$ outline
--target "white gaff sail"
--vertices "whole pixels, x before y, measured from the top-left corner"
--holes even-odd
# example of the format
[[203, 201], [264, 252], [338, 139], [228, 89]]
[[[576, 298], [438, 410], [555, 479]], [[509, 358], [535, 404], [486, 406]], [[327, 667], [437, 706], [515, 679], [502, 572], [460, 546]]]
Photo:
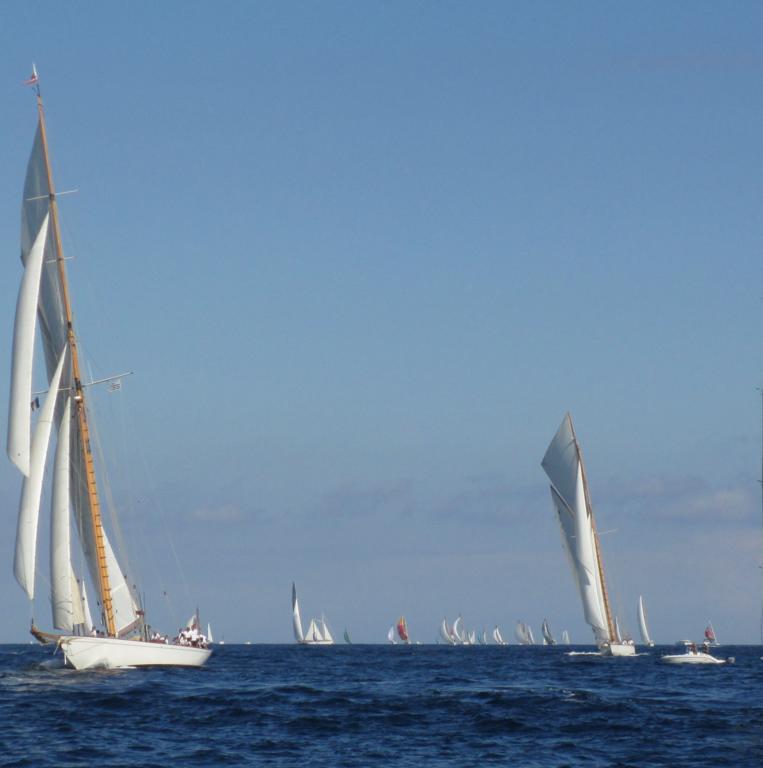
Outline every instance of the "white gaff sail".
[[592, 628], [597, 644], [608, 643], [615, 638], [610, 639], [600, 573], [601, 573], [590, 510], [586, 498], [582, 463], [575, 438], [570, 415], [566, 414], [541, 463], [551, 483], [551, 495], [560, 525], [565, 548], [569, 556], [575, 581], [582, 601], [585, 620]]
[[31, 396], [36, 318], [41, 275], [48, 229], [49, 217], [46, 213], [27, 258], [17, 301], [14, 329], [7, 441], [7, 452], [10, 459], [26, 477], [30, 475], [31, 429]]
[[324, 638], [315, 620], [316, 619], [311, 619], [305, 637], [305, 642], [310, 643], [318, 643], [323, 642]]
[[14, 574], [19, 584], [25, 591], [30, 600], [34, 599], [35, 578], [36, 545], [40, 503], [45, 466], [52, 424], [66, 352], [64, 347], [49, 387], [35, 430], [31, 448], [29, 475], [24, 477], [19, 511], [14, 562]]
[[293, 622], [293, 630], [295, 641], [301, 644], [304, 640], [304, 637], [302, 628], [295, 582], [292, 585], [292, 600]]
[[643, 597], [639, 595], [638, 606], [638, 624], [642, 643], [648, 646], [653, 646], [654, 644], [650, 637], [647, 626], [644, 606]]
[[71, 397], [67, 394], [59, 429], [55, 456], [51, 510], [51, 527], [50, 560], [52, 617], [54, 627], [71, 632], [76, 624], [80, 624], [84, 622], [79, 594], [71, 564], [69, 490], [70, 465], [69, 460], [71, 405]]

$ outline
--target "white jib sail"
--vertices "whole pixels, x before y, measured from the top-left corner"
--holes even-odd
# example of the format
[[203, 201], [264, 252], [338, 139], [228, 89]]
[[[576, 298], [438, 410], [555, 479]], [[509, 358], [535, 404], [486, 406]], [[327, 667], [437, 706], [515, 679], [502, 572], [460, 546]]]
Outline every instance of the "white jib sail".
[[334, 641], [324, 617], [322, 617], [320, 622], [321, 626], [321, 633], [324, 641], [331, 643], [335, 642]]
[[639, 595], [638, 608], [638, 621], [641, 638], [643, 643], [647, 645], [651, 645], [652, 641], [649, 634], [646, 622], [645, 611], [643, 601], [643, 597]]
[[138, 624], [137, 606], [127, 582], [125, 575], [120, 567], [105, 530], [103, 530], [103, 540], [110, 585], [113, 611], [118, 636], [126, 634]]
[[305, 640], [307, 643], [316, 642], [320, 642], [324, 639], [315, 621], [315, 619], [311, 619], [308, 628], [307, 632], [305, 636]]
[[542, 466], [551, 482], [551, 494], [560, 524], [564, 543], [571, 562], [573, 573], [581, 598], [586, 622], [592, 627], [597, 643], [608, 642], [610, 638], [607, 624], [599, 566], [590, 511], [586, 502], [582, 466], [572, 426], [571, 417], [567, 414], [550, 444], [542, 461]]
[[72, 567], [70, 567], [70, 589], [72, 597], [72, 608], [71, 621], [73, 626], [69, 631], [78, 625], [85, 625], [86, 621], [85, 616], [84, 602], [80, 593], [80, 586]]
[[302, 628], [295, 583], [292, 584], [292, 599], [293, 621], [293, 631], [295, 640], [300, 643], [304, 641], [304, 637]]
[[84, 579], [80, 582], [78, 582], [81, 587], [81, 592], [82, 606], [84, 617], [84, 625], [85, 633], [89, 634], [92, 632], [94, 624], [89, 606], [89, 601], [86, 587]]
[[18, 295], [14, 327], [7, 443], [8, 457], [26, 477], [30, 474], [31, 428], [31, 398], [35, 332], [38, 297], [49, 219], [46, 214], [28, 256]]
[[34, 597], [34, 585], [37, 532], [44, 471], [53, 418], [66, 351], [64, 347], [52, 379], [36, 425], [31, 447], [29, 477], [24, 477], [19, 511], [14, 562], [14, 574], [19, 584], [26, 592], [31, 601]]
[[67, 395], [59, 430], [54, 467], [51, 512], [50, 569], [51, 577], [51, 596], [53, 627], [71, 632], [75, 624], [82, 623], [83, 619], [76, 621], [74, 615], [75, 603], [72, 590], [72, 580], [74, 576], [71, 565], [69, 489], [70, 466], [69, 457], [70, 437], [71, 397]]

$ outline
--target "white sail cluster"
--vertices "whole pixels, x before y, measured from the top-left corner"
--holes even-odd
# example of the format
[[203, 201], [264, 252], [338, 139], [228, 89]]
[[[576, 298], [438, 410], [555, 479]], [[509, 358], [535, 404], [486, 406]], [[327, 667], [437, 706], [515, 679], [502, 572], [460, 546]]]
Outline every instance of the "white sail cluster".
[[[21, 255], [24, 270], [19, 291], [15, 316], [7, 442], [8, 456], [23, 475], [14, 560], [14, 576], [31, 601], [35, 597], [36, 551], [41, 497], [50, 440], [54, 424], [58, 433], [52, 489], [50, 572], [52, 617], [55, 628], [71, 632], [79, 626], [87, 633], [92, 622], [83, 581], [77, 580], [72, 566], [70, 533], [72, 513], [92, 583], [98, 585], [99, 571], [90, 512], [80, 424], [73, 401], [74, 391], [68, 327], [58, 261], [59, 253], [50, 223], [50, 193], [44, 158], [41, 131], [38, 127], [27, 169], [22, 206]], [[137, 605], [104, 531], [104, 543], [114, 612], [118, 634], [127, 633], [137, 623]], [[32, 391], [35, 339], [38, 327], [47, 373], [48, 388], [32, 430]]]
[[293, 629], [295, 641], [298, 643], [308, 645], [334, 645], [334, 640], [324, 617], [317, 620], [312, 617], [306, 632], [303, 632], [295, 583], [292, 583], [292, 597]]

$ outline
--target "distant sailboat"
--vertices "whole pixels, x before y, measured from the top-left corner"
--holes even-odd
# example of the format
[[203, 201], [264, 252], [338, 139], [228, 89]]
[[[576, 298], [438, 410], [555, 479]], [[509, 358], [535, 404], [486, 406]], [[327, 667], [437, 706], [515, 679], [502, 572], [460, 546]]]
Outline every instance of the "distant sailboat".
[[387, 639], [388, 643], [393, 644], [397, 644], [395, 637], [395, 631], [394, 626], [391, 626], [388, 631], [387, 635]]
[[550, 646], [555, 646], [556, 642], [552, 634], [548, 622], [545, 618], [542, 623], [542, 628], [543, 644]]
[[570, 645], [570, 637], [568, 632], [566, 629], [562, 631], [561, 640], [562, 644], [566, 645]]
[[300, 644], [309, 645], [333, 645], [334, 641], [324, 617], [319, 620], [311, 618], [307, 631], [303, 633], [296, 588], [295, 583], [292, 583], [292, 592], [293, 629], [295, 641]]
[[209, 644], [213, 644], [214, 640], [210, 623], [208, 623], [207, 628], [207, 641]]
[[518, 621], [515, 627], [514, 634], [519, 644], [524, 645], [534, 645], [534, 638], [530, 626], [521, 621]]
[[480, 638], [480, 644], [482, 645], [486, 645], [488, 644], [488, 640], [487, 631], [483, 629]]
[[493, 631], [492, 635], [494, 643], [498, 645], [506, 645], [506, 641], [504, 640], [500, 631], [497, 625], [496, 625]]
[[401, 641], [406, 644], [410, 644], [410, 643], [407, 625], [405, 618], [401, 616], [398, 621], [396, 627], [398, 635]]
[[646, 614], [644, 604], [643, 597], [639, 595], [638, 606], [638, 622], [641, 639], [643, 644], [649, 647], [653, 647], [654, 643], [651, 638], [648, 631], [646, 619]]
[[352, 642], [348, 633], [348, 631], [345, 627], [343, 637], [345, 643], [348, 644], [352, 644]]
[[717, 639], [714, 629], [711, 622], [708, 622], [706, 629], [705, 627], [704, 636], [708, 644], [716, 647], [721, 646]]
[[582, 601], [585, 620], [591, 626], [596, 643], [603, 655], [620, 656], [632, 656], [636, 653], [634, 643], [618, 639], [609, 602], [600, 547], [581, 450], [575, 434], [571, 417], [568, 412], [564, 418], [542, 461], [542, 466], [551, 482], [551, 494], [578, 589]]

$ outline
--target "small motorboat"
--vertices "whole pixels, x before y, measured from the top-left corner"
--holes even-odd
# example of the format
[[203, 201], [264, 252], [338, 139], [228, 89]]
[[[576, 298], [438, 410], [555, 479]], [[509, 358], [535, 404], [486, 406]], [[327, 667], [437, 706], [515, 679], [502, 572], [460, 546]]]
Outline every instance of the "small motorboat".
[[729, 662], [733, 662], [733, 658], [722, 659], [712, 656], [708, 651], [709, 649], [708, 644], [703, 644], [701, 651], [695, 643], [687, 643], [685, 653], [663, 655], [660, 660], [663, 662], [673, 664], [724, 664]]

